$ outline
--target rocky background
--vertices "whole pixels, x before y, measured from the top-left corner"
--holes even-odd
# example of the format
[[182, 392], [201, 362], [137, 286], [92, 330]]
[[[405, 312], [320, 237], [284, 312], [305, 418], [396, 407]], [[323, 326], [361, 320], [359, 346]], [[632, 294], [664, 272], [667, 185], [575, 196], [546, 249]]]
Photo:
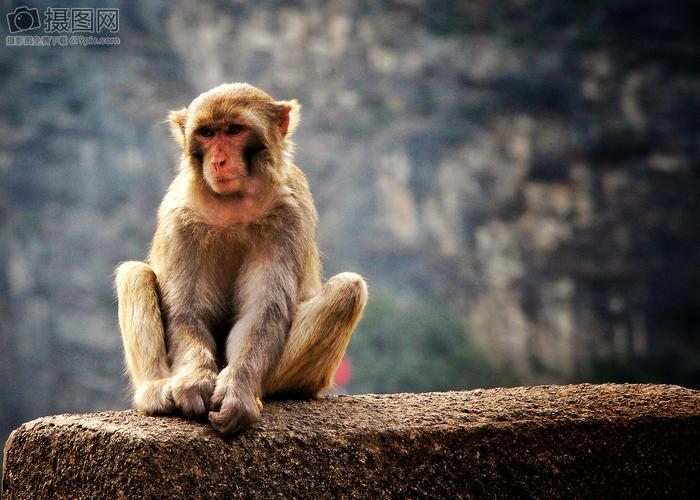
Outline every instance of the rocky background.
[[[248, 81], [281, 98], [298, 98], [305, 112], [297, 137], [299, 164], [308, 174], [321, 216], [319, 240], [328, 274], [351, 269], [367, 276], [372, 296], [365, 319], [350, 345], [353, 373], [348, 392], [456, 389], [478, 386], [585, 381], [652, 381], [700, 387], [700, 12], [693, 2], [612, 1], [571, 3], [552, 0], [319, 2], [313, 1], [212, 2], [207, 4], [157, 1], [104, 3], [120, 9], [119, 47], [0, 47], [0, 440], [23, 420], [50, 413], [127, 407], [121, 348], [111, 284], [112, 267], [119, 261], [143, 257], [155, 223], [155, 210], [173, 172], [178, 153], [162, 119], [201, 92], [223, 81]], [[27, 2], [32, 8], [61, 7], [59, 2]], [[25, 3], [1, 2], [3, 15]], [[88, 0], [71, 6], [93, 7]]]

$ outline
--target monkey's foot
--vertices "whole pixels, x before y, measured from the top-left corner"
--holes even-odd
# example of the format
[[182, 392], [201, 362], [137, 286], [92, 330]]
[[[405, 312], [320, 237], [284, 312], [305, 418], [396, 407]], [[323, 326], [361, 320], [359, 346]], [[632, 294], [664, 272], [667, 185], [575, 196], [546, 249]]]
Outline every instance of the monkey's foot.
[[235, 383], [228, 380], [224, 370], [217, 381], [216, 388], [212, 397], [212, 410], [208, 417], [213, 428], [223, 434], [233, 434], [243, 430], [260, 420], [262, 405], [261, 400], [247, 391], [238, 389]]
[[192, 370], [186, 370], [176, 375], [172, 380], [170, 385], [175, 406], [180, 410], [183, 416], [188, 417], [195, 417], [204, 416], [209, 410], [210, 402], [216, 379], [216, 373], [208, 369], [196, 369]]
[[142, 383], [135, 391], [133, 400], [136, 408], [149, 415], [170, 414], [174, 412], [175, 406], [169, 386], [170, 379], [159, 379], [161, 380], [150, 381]]

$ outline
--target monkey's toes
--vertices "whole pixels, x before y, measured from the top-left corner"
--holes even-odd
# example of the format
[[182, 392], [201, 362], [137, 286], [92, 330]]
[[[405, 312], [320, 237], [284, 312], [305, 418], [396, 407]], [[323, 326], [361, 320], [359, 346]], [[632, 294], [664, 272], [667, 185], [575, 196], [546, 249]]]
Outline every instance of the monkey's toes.
[[179, 408], [183, 416], [188, 417], [198, 417], [206, 415], [209, 409], [211, 395], [214, 389], [214, 376], [201, 379], [194, 382], [187, 380], [183, 382], [173, 382], [172, 397], [176, 406]]
[[168, 385], [169, 379], [160, 379], [162, 380], [150, 381], [141, 384], [136, 390], [134, 394], [134, 406], [141, 411], [149, 415], [157, 415], [170, 414], [175, 411], [175, 405]]

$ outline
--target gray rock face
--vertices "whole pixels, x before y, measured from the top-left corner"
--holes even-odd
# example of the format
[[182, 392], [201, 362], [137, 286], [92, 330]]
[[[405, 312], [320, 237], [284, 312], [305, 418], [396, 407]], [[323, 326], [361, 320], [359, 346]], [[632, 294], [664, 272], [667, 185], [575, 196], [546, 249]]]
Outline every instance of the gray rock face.
[[586, 498], [640, 497], [691, 497], [700, 486], [700, 462], [696, 459], [700, 443], [700, 392], [673, 386], [643, 385], [578, 385], [482, 390], [463, 392], [332, 397], [308, 402], [266, 402], [262, 423], [238, 436], [222, 438], [206, 424], [170, 417], [146, 417], [132, 411], [46, 417], [24, 424], [12, 434], [5, 447], [3, 498], [250, 498], [505, 497]]

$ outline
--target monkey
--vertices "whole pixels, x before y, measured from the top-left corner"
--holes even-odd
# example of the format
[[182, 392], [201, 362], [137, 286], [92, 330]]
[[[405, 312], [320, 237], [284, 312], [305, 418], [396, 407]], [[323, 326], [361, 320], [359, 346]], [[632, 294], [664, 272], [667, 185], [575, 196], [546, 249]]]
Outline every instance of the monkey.
[[181, 151], [180, 166], [158, 209], [156, 228], [146, 260], [122, 262], [115, 270], [118, 317], [134, 407], [149, 415], [176, 414], [192, 418], [207, 418], [213, 428], [223, 434], [235, 434], [260, 421], [264, 398], [318, 398], [329, 386], [367, 302], [367, 282], [357, 273], [343, 272], [322, 283], [322, 267], [316, 241], [318, 217], [306, 176], [293, 162], [294, 145], [291, 138], [300, 121], [301, 105], [295, 100], [277, 101], [265, 92], [247, 83], [226, 83], [200, 94], [186, 107], [169, 113], [170, 130]]

